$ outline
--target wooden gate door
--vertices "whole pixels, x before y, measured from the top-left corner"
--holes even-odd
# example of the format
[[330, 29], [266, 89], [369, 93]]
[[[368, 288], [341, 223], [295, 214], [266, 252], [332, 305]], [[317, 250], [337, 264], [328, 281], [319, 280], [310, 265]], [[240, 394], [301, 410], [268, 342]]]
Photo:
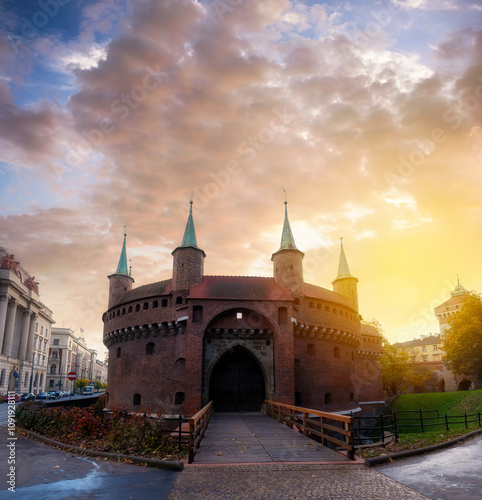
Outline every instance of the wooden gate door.
[[263, 402], [265, 397], [265, 387], [263, 374], [258, 363], [252, 355], [245, 349], [238, 346], [233, 350], [224, 355], [219, 361], [212, 372], [210, 384], [210, 397], [214, 402], [214, 408], [216, 412], [260, 411]]

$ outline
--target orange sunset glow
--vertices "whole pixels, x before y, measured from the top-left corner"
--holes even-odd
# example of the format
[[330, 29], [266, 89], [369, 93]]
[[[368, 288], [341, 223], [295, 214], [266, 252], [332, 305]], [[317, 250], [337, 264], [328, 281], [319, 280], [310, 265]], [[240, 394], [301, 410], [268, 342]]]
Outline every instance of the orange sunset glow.
[[341, 236], [351, 274], [357, 277], [360, 311], [365, 320], [380, 320], [390, 341], [403, 341], [439, 331], [433, 308], [449, 298], [458, 281], [468, 290], [482, 291], [480, 252], [482, 237], [482, 6], [474, 0], [383, 0], [370, 2], [141, 0], [68, 2], [41, 17], [37, 3], [3, 2], [0, 8], [0, 242], [39, 282], [41, 300], [52, 310], [57, 327], [70, 327], [102, 355], [102, 313], [107, 309], [108, 275], [115, 271], [127, 227], [127, 252], [136, 286], [172, 277], [172, 251], [181, 243], [191, 198], [198, 245], [206, 252], [205, 275], [272, 276], [271, 256], [279, 247], [284, 215], [285, 189], [291, 226], [297, 247], [304, 252], [304, 281], [331, 289], [337, 272]]

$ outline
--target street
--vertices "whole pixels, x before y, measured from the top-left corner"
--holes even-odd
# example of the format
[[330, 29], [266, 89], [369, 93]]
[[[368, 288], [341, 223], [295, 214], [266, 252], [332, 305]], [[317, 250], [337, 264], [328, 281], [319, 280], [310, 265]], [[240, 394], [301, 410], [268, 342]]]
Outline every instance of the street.
[[399, 482], [408, 486], [430, 498], [440, 500], [477, 500], [481, 499], [482, 483], [480, 460], [482, 456], [482, 434], [453, 447], [438, 452], [397, 461], [376, 468], [377, 471]]
[[0, 497], [4, 498], [9, 487], [7, 474], [12, 466], [7, 462], [11, 455], [7, 444], [14, 442], [15, 498], [24, 499], [32, 498], [49, 500], [66, 498], [107, 500], [113, 498], [117, 500], [147, 498], [166, 499], [173, 485], [178, 473], [173, 471], [154, 469], [106, 460], [101, 458], [87, 457], [57, 450], [50, 446], [18, 435], [16, 441], [7, 441], [7, 404], [0, 404], [0, 478]]

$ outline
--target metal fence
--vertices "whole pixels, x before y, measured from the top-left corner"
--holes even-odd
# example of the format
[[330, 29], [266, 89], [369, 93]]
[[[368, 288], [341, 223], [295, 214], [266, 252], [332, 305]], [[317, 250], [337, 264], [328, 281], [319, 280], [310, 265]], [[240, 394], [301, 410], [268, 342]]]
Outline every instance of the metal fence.
[[467, 428], [471, 425], [482, 426], [481, 412], [470, 414], [465, 413], [462, 415], [440, 415], [439, 410], [424, 410], [420, 408], [419, 410], [394, 410], [390, 413], [382, 413], [378, 415], [368, 416], [358, 416], [352, 415], [355, 420], [353, 428], [355, 447], [368, 446], [376, 444], [384, 446], [389, 442], [393, 440], [398, 443], [399, 434], [404, 433], [414, 433], [419, 432], [423, 433], [437, 426], [442, 427], [447, 431], [462, 427]]

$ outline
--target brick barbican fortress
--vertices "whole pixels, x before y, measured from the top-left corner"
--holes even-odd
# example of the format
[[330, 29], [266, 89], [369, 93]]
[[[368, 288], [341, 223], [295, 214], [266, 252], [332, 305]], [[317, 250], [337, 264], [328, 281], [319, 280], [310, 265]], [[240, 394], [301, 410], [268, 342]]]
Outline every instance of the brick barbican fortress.
[[205, 276], [203, 272], [205, 252], [197, 246], [191, 203], [190, 211], [181, 246], [173, 250], [173, 278], [133, 288], [134, 281], [128, 269], [126, 253], [126, 234], [116, 272], [108, 277], [110, 281], [108, 310], [103, 314], [104, 330], [103, 342], [109, 350], [108, 387], [108, 408], [122, 407], [130, 411], [144, 411], [167, 415], [183, 414], [189, 417], [213, 399], [216, 411], [260, 411], [265, 399], [316, 409], [331, 411], [364, 408], [383, 399], [379, 358], [382, 348], [381, 340], [375, 328], [361, 324], [358, 310], [357, 279], [350, 274], [342, 243], [337, 276], [333, 282], [333, 291], [303, 282], [303, 252], [297, 249], [289, 223], [286, 202], [280, 249], [271, 256], [274, 277]]

